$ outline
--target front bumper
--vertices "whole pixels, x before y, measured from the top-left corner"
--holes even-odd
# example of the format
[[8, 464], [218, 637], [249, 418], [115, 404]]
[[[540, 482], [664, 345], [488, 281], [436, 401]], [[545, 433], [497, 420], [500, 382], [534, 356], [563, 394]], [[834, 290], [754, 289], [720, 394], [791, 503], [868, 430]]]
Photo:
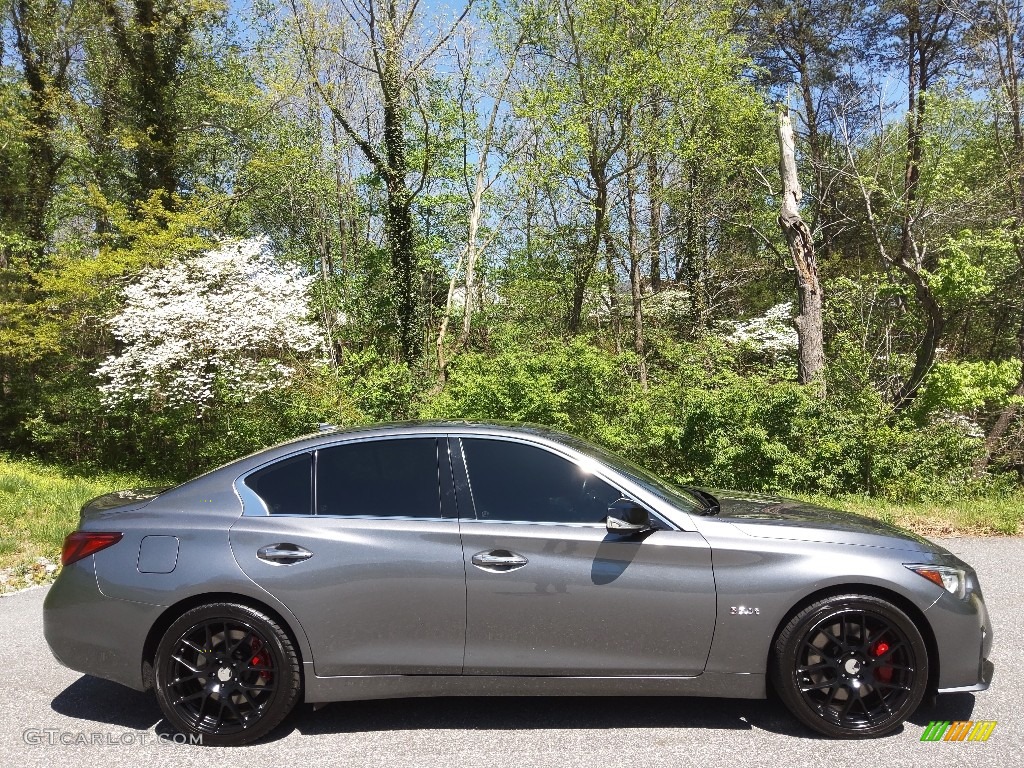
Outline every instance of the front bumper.
[[940, 694], [968, 692], [978, 692], [988, 690], [994, 673], [994, 664], [987, 659], [982, 659], [981, 668], [979, 671], [979, 681], [975, 684], [956, 687], [941, 688], [936, 692]]
[[989, 659], [992, 642], [991, 622], [981, 593], [979, 589], [963, 601], [945, 593], [927, 610], [926, 615], [933, 630], [938, 652], [938, 680], [933, 683], [938, 693], [970, 692], [984, 691], [990, 686], [994, 672], [994, 665]]

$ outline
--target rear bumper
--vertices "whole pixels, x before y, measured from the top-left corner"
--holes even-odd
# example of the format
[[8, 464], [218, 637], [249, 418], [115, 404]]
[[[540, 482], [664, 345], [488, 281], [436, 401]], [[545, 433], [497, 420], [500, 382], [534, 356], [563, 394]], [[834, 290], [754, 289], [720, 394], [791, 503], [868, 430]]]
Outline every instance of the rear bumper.
[[97, 588], [93, 559], [89, 557], [64, 568], [47, 594], [43, 610], [44, 637], [56, 659], [70, 669], [123, 684], [137, 690], [145, 690], [141, 660], [148, 630], [162, 609], [157, 606], [105, 597]]

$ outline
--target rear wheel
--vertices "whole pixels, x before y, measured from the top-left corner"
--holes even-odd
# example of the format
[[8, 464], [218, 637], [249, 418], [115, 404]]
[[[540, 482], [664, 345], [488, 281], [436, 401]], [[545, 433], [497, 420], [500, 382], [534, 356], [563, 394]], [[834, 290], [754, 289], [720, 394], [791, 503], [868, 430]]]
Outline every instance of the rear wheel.
[[780, 633], [775, 644], [771, 674], [776, 691], [787, 707], [800, 721], [817, 731], [831, 737], [873, 737], [893, 732], [920, 704], [927, 688], [928, 651], [921, 634], [908, 616], [892, 603], [876, 597], [863, 595], [844, 595], [815, 602], [797, 613]]
[[218, 603], [194, 608], [183, 615], [168, 628], [156, 650], [155, 687], [159, 704], [169, 723], [181, 732], [201, 736], [203, 745], [226, 746], [245, 744], [264, 736], [281, 722], [295, 706], [301, 686], [298, 657], [290, 638], [274, 619], [251, 607], [230, 603]]

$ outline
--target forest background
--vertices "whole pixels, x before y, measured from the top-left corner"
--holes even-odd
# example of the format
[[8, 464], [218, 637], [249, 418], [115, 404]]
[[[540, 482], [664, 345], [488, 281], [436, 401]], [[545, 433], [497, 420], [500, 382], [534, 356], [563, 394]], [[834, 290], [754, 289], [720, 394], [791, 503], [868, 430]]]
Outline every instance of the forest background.
[[29, 471], [89, 477], [112, 471], [172, 482], [326, 422], [341, 426], [414, 418], [497, 419], [545, 424], [597, 441], [677, 482], [834, 498], [883, 516], [909, 505], [955, 510], [953, 528], [1017, 533], [1024, 510], [1024, 104], [1024, 4], [1019, 0], [696, 0], [480, 0], [452, 7], [428, 0], [269, 0], [229, 5], [213, 0], [4, 0], [0, 42], [0, 443], [11, 499]]

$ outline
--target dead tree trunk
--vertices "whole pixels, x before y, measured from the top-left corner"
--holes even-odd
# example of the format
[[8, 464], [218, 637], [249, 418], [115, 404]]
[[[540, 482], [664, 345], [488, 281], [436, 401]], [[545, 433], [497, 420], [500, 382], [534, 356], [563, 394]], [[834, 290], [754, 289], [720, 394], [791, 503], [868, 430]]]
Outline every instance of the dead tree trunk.
[[[1020, 67], [1017, 60], [1017, 44], [1021, 30], [1017, 16], [1005, 2], [996, 2], [994, 6], [996, 25], [990, 44], [994, 48], [1004, 108], [1008, 114], [1012, 132], [1012, 145], [1003, 151], [1020, 171], [1009, 181], [1015, 204], [1016, 232], [1024, 228], [1024, 108], [1022, 104]], [[1001, 410], [986, 437], [983, 451], [974, 464], [974, 472], [979, 475], [985, 472], [994, 455], [999, 453], [1000, 446], [1019, 413], [1018, 399], [1024, 397], [1024, 290], [1019, 290], [1018, 297], [1019, 324], [1017, 334], [1018, 358], [1021, 362], [1021, 373], [1011, 401]], [[1014, 246], [1020, 266], [1019, 274], [1024, 276], [1024, 242], [1019, 235], [1014, 234]]]
[[787, 240], [788, 248], [794, 264], [800, 312], [795, 322], [798, 340], [798, 381], [802, 384], [816, 384], [824, 395], [823, 369], [825, 364], [822, 315], [823, 297], [818, 277], [814, 247], [810, 230], [800, 215], [799, 206], [802, 196], [796, 168], [794, 134], [787, 107], [779, 110], [777, 133], [780, 149], [780, 172], [783, 188], [783, 195], [779, 224]]

